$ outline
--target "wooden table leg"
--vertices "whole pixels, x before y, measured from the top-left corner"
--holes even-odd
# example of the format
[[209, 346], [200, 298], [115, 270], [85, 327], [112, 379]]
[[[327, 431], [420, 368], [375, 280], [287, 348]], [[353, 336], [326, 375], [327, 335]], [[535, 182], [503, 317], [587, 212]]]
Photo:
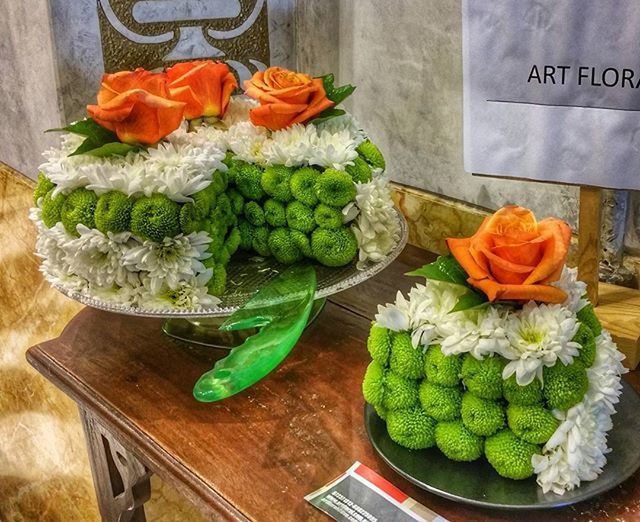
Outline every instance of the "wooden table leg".
[[88, 411], [79, 407], [87, 444], [97, 498], [102, 519], [107, 522], [142, 522], [146, 521], [143, 504], [150, 498], [150, 478], [151, 472], [138, 460], [136, 456], [126, 449], [100, 421]]

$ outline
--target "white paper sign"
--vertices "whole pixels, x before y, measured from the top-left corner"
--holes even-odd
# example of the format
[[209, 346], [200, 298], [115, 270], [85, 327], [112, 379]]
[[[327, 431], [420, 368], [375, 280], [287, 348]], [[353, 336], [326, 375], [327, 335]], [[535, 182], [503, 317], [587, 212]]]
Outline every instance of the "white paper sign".
[[465, 170], [473, 173], [626, 189], [640, 189], [640, 0], [463, 0], [464, 124]]

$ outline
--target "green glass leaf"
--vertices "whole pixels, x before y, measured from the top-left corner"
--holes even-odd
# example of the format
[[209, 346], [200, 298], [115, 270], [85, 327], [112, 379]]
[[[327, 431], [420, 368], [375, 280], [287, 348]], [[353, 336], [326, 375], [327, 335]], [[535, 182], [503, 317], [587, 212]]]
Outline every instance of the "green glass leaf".
[[290, 268], [263, 286], [244, 306], [229, 317], [219, 329], [231, 331], [253, 328], [260, 328], [259, 332], [245, 340], [243, 344], [234, 348], [227, 357], [216, 362], [213, 369], [203, 374], [197, 382], [193, 390], [194, 397], [200, 402], [214, 402], [231, 396], [254, 384], [274, 370], [284, 359], [294, 347], [306, 326], [313, 304], [316, 287], [316, 272], [310, 265], [298, 265]]
[[130, 152], [140, 150], [141, 147], [137, 145], [132, 145], [119, 142], [110, 142], [82, 152], [78, 152], [84, 144], [71, 154], [72, 155], [83, 153], [98, 157], [102, 157], [116, 155], [124, 156]]
[[438, 257], [436, 261], [404, 275], [423, 277], [430, 279], [461, 285], [466, 285], [468, 276], [462, 267], [452, 255]]
[[483, 294], [478, 293], [474, 291], [470, 291], [459, 298], [456, 304], [449, 313], [452, 313], [466, 310], [489, 304], [487, 297]]

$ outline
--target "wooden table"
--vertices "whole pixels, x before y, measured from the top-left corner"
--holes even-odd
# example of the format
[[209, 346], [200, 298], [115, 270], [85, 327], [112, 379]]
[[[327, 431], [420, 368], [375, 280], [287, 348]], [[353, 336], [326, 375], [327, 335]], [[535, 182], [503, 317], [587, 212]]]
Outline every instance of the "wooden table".
[[[357, 459], [376, 470], [406, 493], [451, 520], [640, 520], [640, 472], [610, 493], [588, 502], [550, 512], [510, 513], [472, 508], [426, 493], [396, 475], [375, 454], [364, 431], [361, 381], [369, 358], [364, 342], [377, 305], [393, 299], [397, 290], [405, 291], [417, 281], [402, 274], [433, 259], [433, 255], [409, 246], [397, 262], [375, 278], [330, 299], [320, 317], [306, 331], [297, 346], [277, 371], [243, 393], [218, 403], [202, 404], [192, 399], [192, 385], [224, 352], [179, 345], [160, 333], [161, 320], [135, 318], [86, 308], [73, 319], [60, 338], [32, 347], [27, 354], [29, 362], [77, 402], [83, 419], [101, 512], [105, 520], [144, 520], [143, 503], [149, 498], [149, 476], [152, 471], [177, 488], [213, 520], [231, 519], [269, 521], [328, 519], [303, 500], [304, 496], [339, 475]], [[639, 389], [640, 381], [635, 373], [628, 379]]]

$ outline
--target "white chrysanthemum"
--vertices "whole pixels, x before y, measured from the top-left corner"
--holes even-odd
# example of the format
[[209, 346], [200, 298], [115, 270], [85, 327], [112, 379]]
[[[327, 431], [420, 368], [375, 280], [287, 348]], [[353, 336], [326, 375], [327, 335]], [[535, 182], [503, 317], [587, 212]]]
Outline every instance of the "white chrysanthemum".
[[318, 131], [311, 144], [308, 162], [311, 165], [316, 165], [327, 168], [343, 169], [348, 165], [353, 165], [353, 161], [358, 155], [356, 150], [357, 144], [356, 140], [352, 137], [348, 129], [345, 129], [335, 133], [325, 131]]
[[222, 121], [227, 127], [231, 127], [231, 126], [241, 122], [246, 122], [250, 119], [249, 114], [250, 110], [260, 105], [259, 102], [253, 99], [243, 95], [231, 97], [230, 101]]
[[316, 132], [313, 125], [305, 125], [296, 124], [286, 129], [279, 130], [272, 133], [271, 138], [265, 141], [262, 152], [267, 165], [284, 165], [288, 167], [300, 166], [306, 163], [309, 156], [313, 153], [312, 148], [316, 136]]
[[226, 166], [222, 162], [225, 156], [224, 152], [214, 146], [204, 147], [189, 145], [179, 145], [172, 143], [161, 143], [155, 148], [150, 148], [146, 154], [144, 194], [148, 196], [157, 192], [165, 194], [174, 201], [183, 202], [191, 201], [189, 196], [207, 187], [211, 181], [214, 170], [226, 170]]
[[351, 138], [357, 146], [367, 139], [367, 135], [362, 129], [362, 127], [356, 119], [349, 113], [345, 113], [344, 115], [334, 117], [317, 124], [318, 133], [319, 132], [325, 131], [331, 134], [335, 134], [345, 130], [347, 130]]
[[622, 388], [620, 376], [627, 371], [622, 365], [624, 355], [619, 352], [607, 332], [603, 332], [597, 339], [596, 359], [591, 368], [587, 369], [589, 388], [581, 402], [566, 412], [553, 412], [561, 423], [544, 447], [541, 455], [533, 455], [532, 460], [538, 483], [545, 493], [549, 491], [560, 494], [579, 486], [582, 481], [594, 480], [601, 472], [606, 463], [607, 443], [607, 433], [612, 427], [611, 415], [615, 412], [615, 405], [619, 400]]
[[244, 161], [263, 165], [265, 160], [262, 151], [264, 143], [267, 139], [267, 130], [262, 127], [255, 127], [251, 122], [240, 122], [231, 126], [227, 132], [226, 137], [228, 147], [234, 154], [236, 158]]
[[65, 144], [57, 152], [49, 151], [45, 156], [49, 159], [39, 167], [43, 172], [56, 186], [55, 193], [66, 193], [78, 187], [84, 187], [94, 191], [99, 195], [110, 190], [119, 190], [131, 196], [148, 195], [155, 192], [163, 193], [173, 200], [181, 202], [190, 201], [190, 195], [203, 189], [210, 183], [214, 169], [227, 170], [222, 161], [225, 154], [224, 149], [218, 148], [218, 141], [208, 141], [205, 136], [198, 133], [182, 133], [177, 130], [173, 141], [162, 142], [155, 147], [151, 147], [146, 151], [132, 152], [124, 156], [110, 156], [101, 158], [88, 155], [66, 156], [68, 152]]
[[380, 326], [397, 332], [409, 330], [411, 322], [409, 303], [398, 290], [395, 302], [377, 306], [378, 312], [375, 317], [375, 322]]
[[[367, 183], [361, 184], [356, 184], [357, 190], [355, 205], [359, 211], [352, 228], [358, 242], [359, 250], [358, 268], [362, 269], [369, 261], [378, 262], [384, 259], [393, 249], [400, 239], [400, 227], [391, 197], [391, 193], [386, 176], [377, 176]], [[346, 221], [350, 216], [351, 208], [342, 209]]]
[[131, 237], [131, 232], [114, 233], [110, 232], [106, 234], [80, 224], [76, 227], [81, 236], [69, 240], [63, 247], [67, 254], [64, 261], [70, 272], [85, 279], [95, 286], [102, 287], [111, 287], [115, 284], [124, 284], [131, 278], [137, 277], [123, 265], [123, 254], [136, 243]]
[[167, 136], [167, 140], [172, 143], [183, 146], [190, 145], [197, 147], [213, 148], [219, 151], [226, 151], [227, 147], [226, 138], [226, 131], [215, 125], [203, 124], [198, 127], [193, 131], [189, 131], [188, 124], [186, 120], [182, 125], [171, 134]]
[[490, 306], [486, 308], [466, 311], [457, 314], [467, 319], [451, 325], [452, 329], [447, 327], [448, 335], [444, 335], [441, 341], [442, 352], [446, 355], [453, 355], [465, 353], [471, 353], [476, 359], [482, 359], [488, 355], [504, 353], [509, 348], [510, 344], [503, 327], [506, 316], [505, 310], [496, 306]]
[[510, 343], [510, 348], [500, 354], [510, 360], [503, 370], [503, 379], [507, 379], [515, 373], [517, 383], [522, 386], [529, 384], [536, 377], [543, 382], [543, 367], [552, 366], [558, 361], [569, 365], [579, 353], [580, 345], [572, 340], [578, 328], [578, 323], [574, 314], [564, 306], [560, 305], [537, 304], [531, 300], [519, 311], [509, 315], [505, 324], [505, 330]]
[[567, 298], [563, 304], [565, 306], [575, 313], [588, 304], [588, 300], [586, 298], [586, 284], [583, 282], [578, 280], [578, 272], [576, 268], [570, 268], [565, 266], [562, 272], [560, 280], [550, 284], [561, 289], [567, 294]]
[[123, 264], [136, 270], [144, 271], [149, 280], [148, 285], [152, 294], [157, 294], [165, 282], [170, 290], [176, 289], [181, 282], [205, 271], [202, 261], [212, 255], [206, 251], [212, 239], [206, 232], [202, 231], [185, 236], [181, 234], [172, 238], [165, 238], [161, 243], [145, 240], [142, 244], [127, 250], [123, 258]]
[[212, 308], [221, 302], [219, 298], [208, 294], [207, 283], [212, 276], [212, 269], [207, 269], [195, 276], [178, 282], [175, 288], [171, 288], [167, 285], [163, 285], [157, 290], [151, 287], [152, 279], [146, 282], [139, 298], [139, 304], [141, 307], [154, 309], [172, 309], [176, 308], [183, 309]]

